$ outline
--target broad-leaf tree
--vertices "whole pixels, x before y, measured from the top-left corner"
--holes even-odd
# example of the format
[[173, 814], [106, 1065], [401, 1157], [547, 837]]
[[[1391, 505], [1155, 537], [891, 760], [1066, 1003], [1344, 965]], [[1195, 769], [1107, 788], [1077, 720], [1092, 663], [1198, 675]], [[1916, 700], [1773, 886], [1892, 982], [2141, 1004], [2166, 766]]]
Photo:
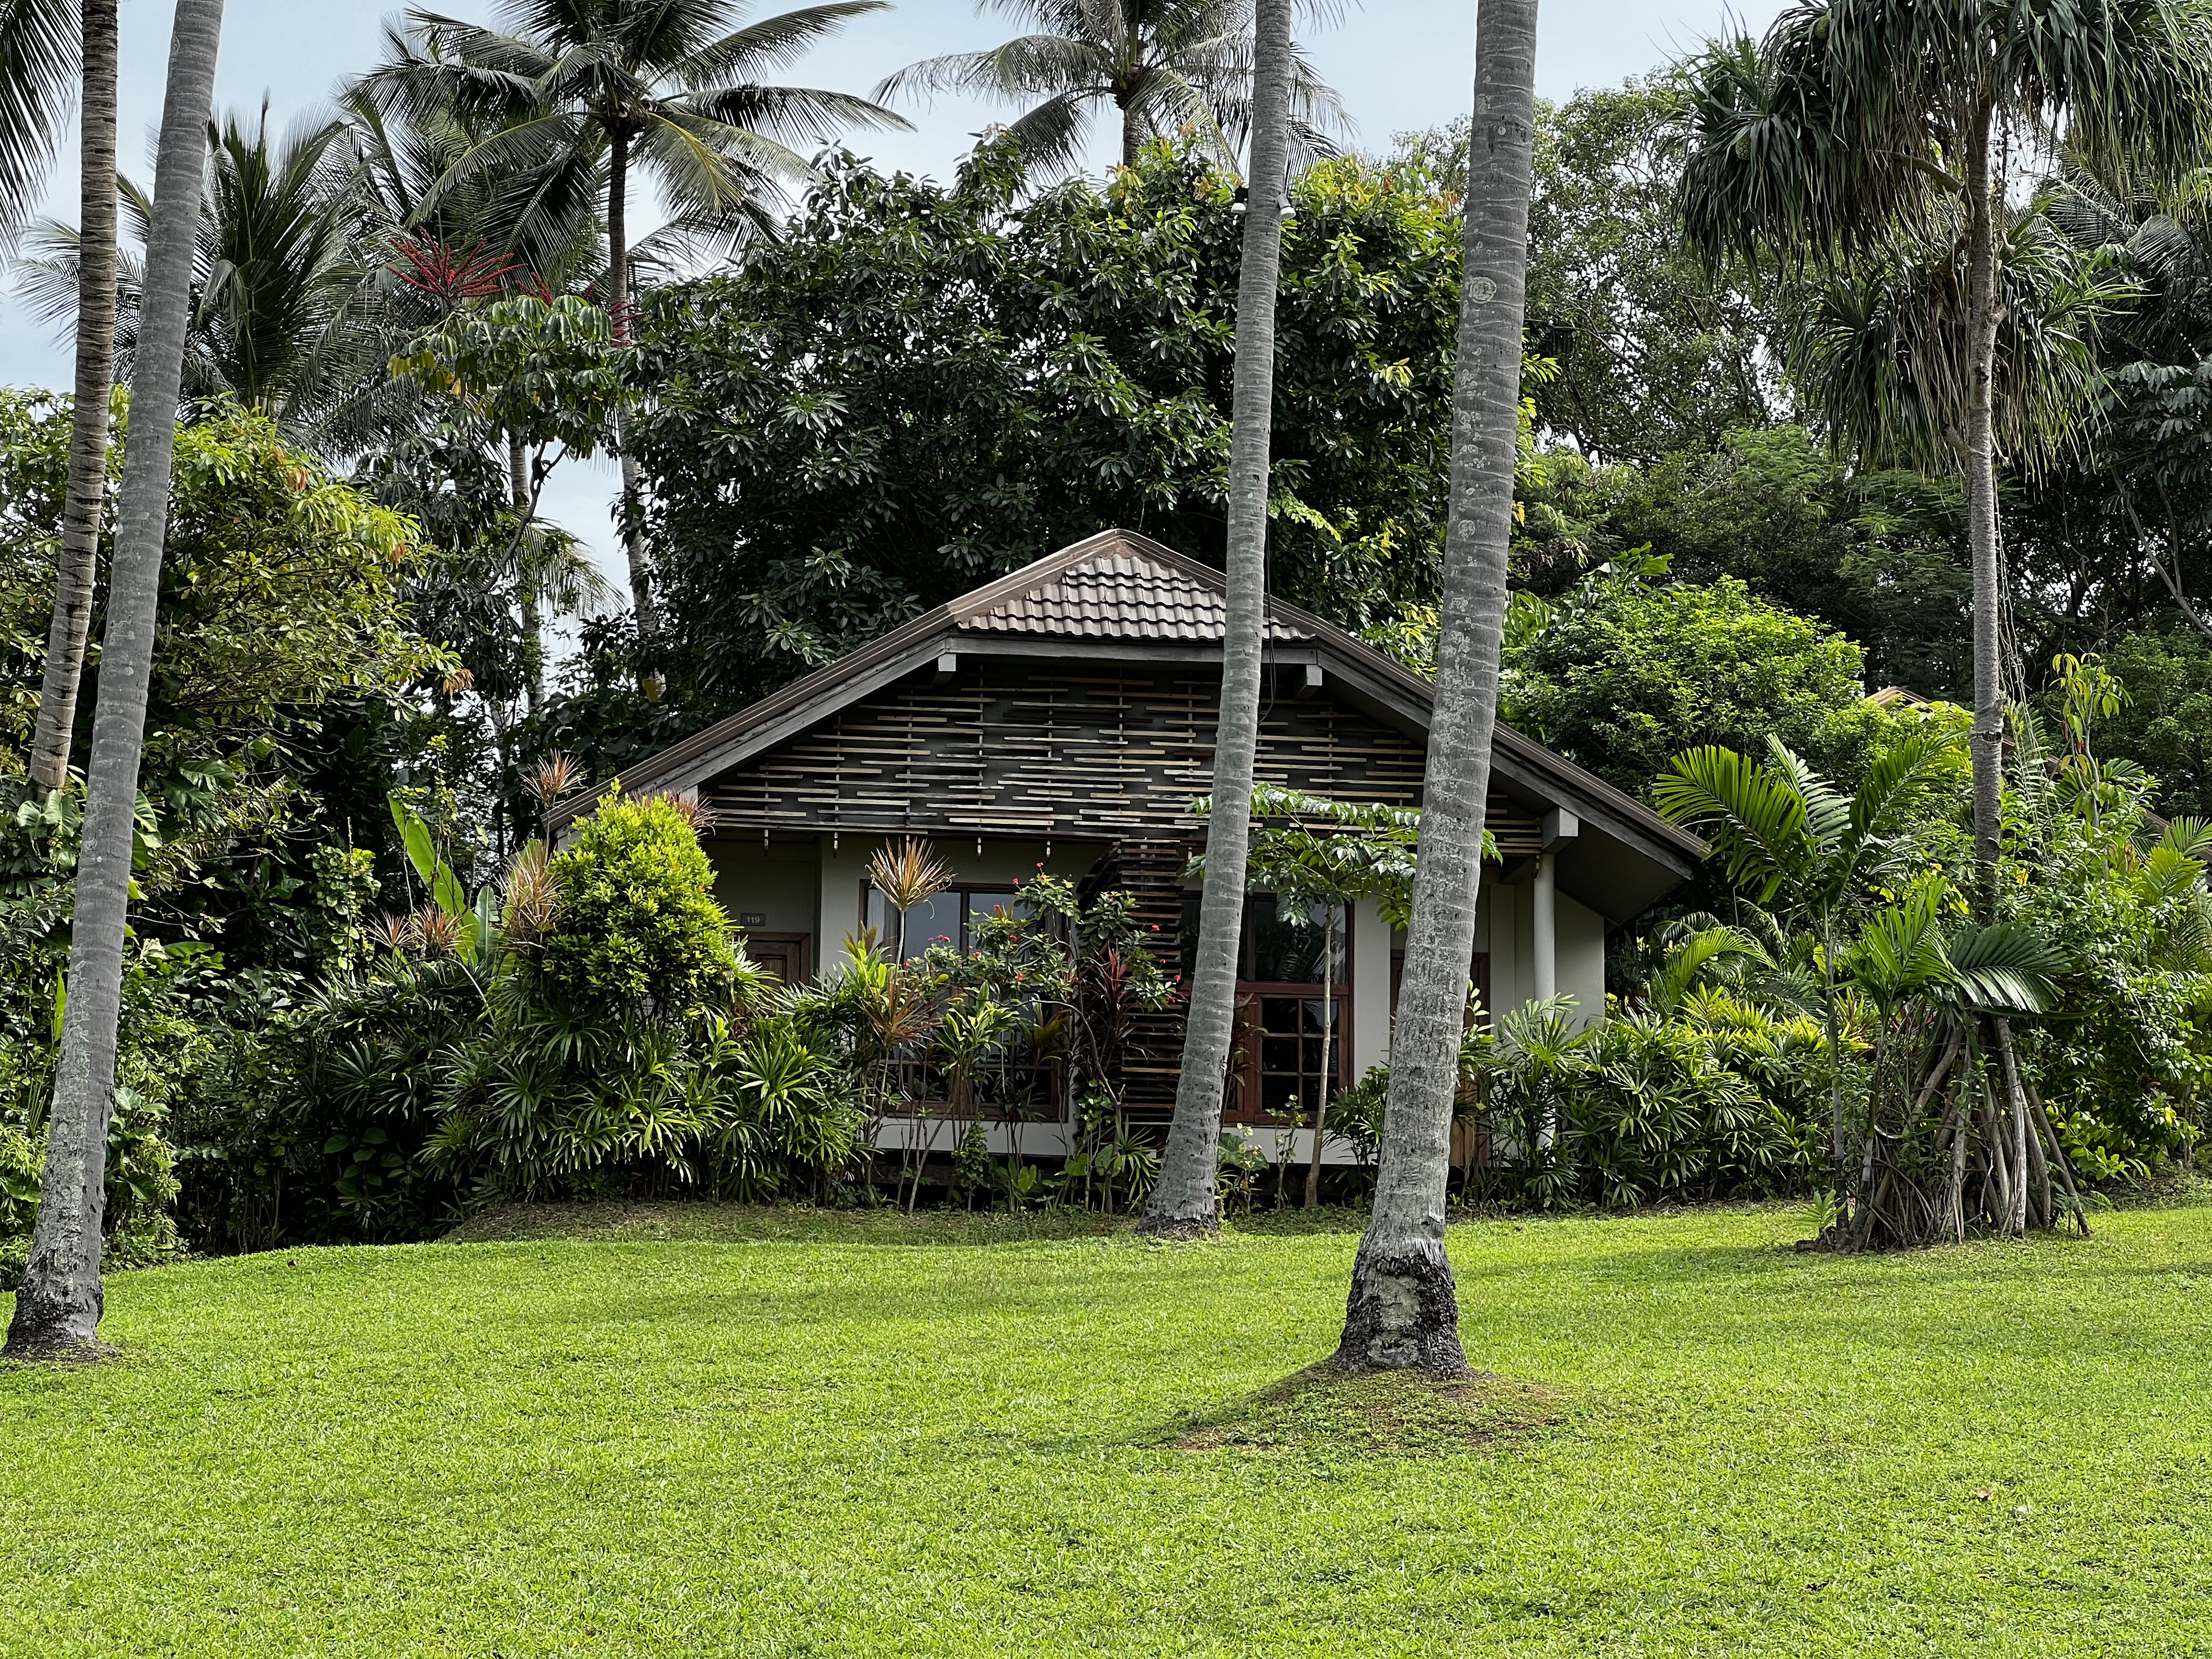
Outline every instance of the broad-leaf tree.
[[1278, 290], [1287, 162], [1291, 61], [1291, 0], [1257, 0], [1255, 32], [1252, 163], [1238, 289], [1228, 503], [1227, 574], [1222, 666], [1200, 921], [1175, 1113], [1141, 1228], [1156, 1237], [1186, 1237], [1218, 1231], [1215, 1193], [1223, 1097], [1235, 1034], [1235, 1009], [1259, 725], [1263, 641], [1267, 626], [1267, 557]]
[[131, 441], [122, 479], [72, 926], [69, 987], [39, 1211], [5, 1348], [14, 1357], [70, 1352], [94, 1341], [103, 1309], [100, 1267], [108, 1131], [112, 1118], [140, 766], [198, 224], [204, 152], [222, 15], [222, 0], [178, 0], [161, 133]]
[[[744, 0], [502, 0], [493, 27], [415, 10], [393, 58], [363, 79], [368, 95], [416, 112], [443, 110], [490, 129], [456, 161], [448, 180], [477, 179], [509, 169], [573, 170], [580, 161], [604, 168], [605, 282], [600, 295], [621, 341], [629, 339], [633, 250], [629, 217], [634, 169], [648, 174], [684, 232], [726, 240], [765, 226], [783, 186], [811, 175], [807, 161], [793, 146], [819, 144], [848, 128], [905, 125], [900, 118], [854, 94], [763, 82], [853, 17], [884, 9], [884, 0], [837, 0], [744, 24]], [[623, 478], [623, 528], [639, 635], [650, 638], [658, 630], [651, 568], [641, 532], [637, 462], [618, 439]]]
[[2004, 690], [1996, 477], [2004, 434], [1996, 416], [2005, 306], [2002, 251], [2010, 193], [2059, 137], [2084, 156], [2128, 155], [2154, 165], [2181, 163], [2201, 151], [2212, 118], [2212, 39], [2204, 9], [2187, 0], [2010, 0], [2006, 3], [1898, 4], [1895, 0], [1807, 0], [1784, 14], [1759, 43], [1743, 36], [1710, 48], [1694, 76], [1695, 133], [1680, 194], [1687, 237], [1712, 262], [1768, 260], [1850, 278], [1887, 262], [1943, 266], [1931, 274], [1951, 295], [1939, 312], [1914, 306], [1899, 320], [1934, 337], [1914, 359], [1886, 358], [1885, 368], [1911, 373], [1917, 420], [1964, 477], [1974, 589], [1974, 834], [1985, 908], [1998, 857]]
[[1467, 198], [1450, 493], [1436, 685], [1425, 784], [1420, 853], [1409, 919], [1373, 1212], [1355, 1261], [1336, 1364], [1344, 1370], [1415, 1369], [1449, 1376], [1465, 1373], [1455, 1288], [1444, 1242], [1450, 1131], [1468, 995], [1498, 684], [1521, 416], [1523, 309], [1532, 169], [1537, 7], [1534, 0], [1481, 0], [1478, 13], [1473, 130]]
[[[887, 78], [875, 90], [879, 100], [949, 91], [1029, 106], [1007, 131], [1028, 171], [1049, 176], [1077, 169], [1094, 118], [1109, 106], [1118, 124], [1121, 164], [1133, 166], [1146, 140], [1195, 132], [1224, 166], [1234, 167], [1255, 121], [1254, 0], [984, 0], [984, 7], [1030, 26], [1031, 31], [990, 50], [927, 58]], [[1334, 153], [1330, 139], [1347, 125], [1339, 100], [1294, 44], [1289, 88], [1291, 151], [1298, 161]]]

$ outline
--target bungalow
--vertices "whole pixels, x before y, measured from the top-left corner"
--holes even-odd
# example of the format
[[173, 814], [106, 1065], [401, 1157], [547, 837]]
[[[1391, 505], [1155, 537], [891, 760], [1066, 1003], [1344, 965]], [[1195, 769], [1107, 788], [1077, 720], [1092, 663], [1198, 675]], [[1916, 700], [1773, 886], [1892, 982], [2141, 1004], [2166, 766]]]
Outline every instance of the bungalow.
[[[1225, 604], [1222, 574], [1133, 532], [1113, 530], [1078, 543], [950, 602], [629, 770], [621, 781], [631, 793], [696, 790], [708, 808], [716, 891], [755, 958], [790, 980], [817, 970], [865, 926], [890, 937], [883, 901], [864, 876], [868, 859], [887, 839], [926, 836], [957, 884], [906, 923], [913, 949], [935, 937], [964, 945], [972, 926], [1038, 867], [1085, 884], [1129, 889], [1174, 972], [1195, 908], [1183, 872], [1203, 833], [1189, 804], [1209, 789]], [[1502, 860], [1483, 874], [1473, 975], [1489, 1009], [1566, 994], [1587, 1018], [1602, 1017], [1605, 935], [1681, 883], [1705, 847], [1616, 789], [1510, 728], [1498, 727], [1488, 814]], [[1427, 681], [1321, 618], [1276, 600], [1270, 608], [1257, 772], [1262, 781], [1342, 799], [1418, 805], [1432, 690]], [[1336, 927], [1335, 1042], [1319, 1041], [1321, 929], [1285, 925], [1262, 899], [1248, 910], [1243, 985], [1252, 1048], [1225, 1115], [1231, 1125], [1271, 1122], [1288, 1099], [1346, 1083], [1386, 1059], [1403, 940], [1364, 902]], [[1171, 1014], [1147, 1033], [1127, 1083], [1131, 1115], [1164, 1119], [1173, 1104], [1182, 1030]], [[1051, 1156], [1069, 1144], [1065, 1101], [1042, 1121], [994, 1125], [994, 1147]], [[892, 1123], [884, 1141], [897, 1146], [914, 1126]], [[555, 814], [556, 831], [584, 803]]]

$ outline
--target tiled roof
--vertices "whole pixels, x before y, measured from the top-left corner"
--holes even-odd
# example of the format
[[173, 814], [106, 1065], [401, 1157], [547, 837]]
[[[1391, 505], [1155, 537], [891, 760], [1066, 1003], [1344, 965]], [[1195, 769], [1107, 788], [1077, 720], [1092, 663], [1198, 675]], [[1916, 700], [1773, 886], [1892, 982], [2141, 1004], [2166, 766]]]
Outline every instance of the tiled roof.
[[[1225, 631], [1225, 602], [1221, 588], [1196, 576], [1181, 563], [1151, 556], [1119, 537], [1093, 538], [1107, 544], [1030, 586], [987, 599], [981, 607], [955, 617], [958, 627], [979, 631], [1108, 639], [1199, 641], [1219, 641]], [[1278, 641], [1306, 639], [1308, 634], [1279, 620], [1270, 620], [1269, 637]]]

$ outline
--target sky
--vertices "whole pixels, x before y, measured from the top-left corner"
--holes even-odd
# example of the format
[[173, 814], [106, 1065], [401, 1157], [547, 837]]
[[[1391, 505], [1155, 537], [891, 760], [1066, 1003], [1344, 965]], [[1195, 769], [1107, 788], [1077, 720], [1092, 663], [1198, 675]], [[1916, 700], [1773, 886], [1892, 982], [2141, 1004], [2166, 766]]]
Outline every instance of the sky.
[[[1466, 112], [1471, 101], [1474, 0], [1346, 0], [1340, 21], [1303, 29], [1306, 49], [1358, 122], [1357, 145], [1379, 150], [1396, 132], [1440, 125]], [[273, 125], [282, 126], [325, 106], [338, 82], [378, 59], [386, 21], [398, 11], [375, 0], [229, 0], [217, 83], [220, 106], [250, 110], [267, 99]], [[1647, 72], [1732, 26], [1762, 27], [1782, 7], [1779, 0], [1546, 0], [1540, 15], [1538, 93], [1552, 100]], [[979, 11], [973, 0], [899, 0], [895, 9], [857, 20], [789, 74], [790, 82], [865, 93], [889, 73], [923, 57], [991, 46], [1016, 32], [1006, 19]], [[151, 136], [159, 118], [171, 7], [167, 0], [122, 0], [121, 146], [126, 172], [150, 179]], [[979, 130], [1006, 112], [982, 104], [942, 97], [928, 106], [904, 106], [914, 131], [860, 135], [851, 147], [884, 164], [946, 179]], [[611, 579], [622, 580], [606, 511], [614, 489], [612, 467], [568, 465], [550, 480], [543, 508], [597, 550]], [[0, 385], [68, 386], [72, 377], [66, 348], [26, 312], [11, 289], [0, 295]], [[73, 222], [76, 216], [75, 137], [71, 134], [52, 180], [47, 212]], [[432, 0], [433, 8], [474, 19], [489, 16], [495, 0]], [[757, 0], [749, 15], [769, 15], [778, 0]]]

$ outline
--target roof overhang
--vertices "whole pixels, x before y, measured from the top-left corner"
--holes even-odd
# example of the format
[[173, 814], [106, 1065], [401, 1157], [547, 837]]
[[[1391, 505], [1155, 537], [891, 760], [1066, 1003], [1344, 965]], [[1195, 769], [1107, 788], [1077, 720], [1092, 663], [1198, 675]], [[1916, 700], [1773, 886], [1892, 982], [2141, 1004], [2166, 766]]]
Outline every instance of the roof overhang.
[[[625, 794], [678, 792], [699, 787], [810, 730], [852, 704], [913, 676], [938, 673], [944, 657], [987, 656], [1054, 662], [1085, 658], [1150, 666], [1218, 665], [1220, 641], [1170, 629], [1138, 638], [1012, 630], [990, 623], [1010, 600], [1034, 591], [1104, 544], [1137, 547], [1151, 562], [1171, 567], [1218, 591], [1221, 574], [1129, 532], [1109, 532], [1044, 559], [931, 611], [625, 771], [621, 781]], [[1569, 813], [1577, 827], [1555, 844], [1555, 877], [1559, 889], [1615, 922], [1629, 919], [1691, 876], [1708, 849], [1701, 840], [1665, 822], [1643, 804], [1502, 722], [1496, 726], [1492, 760], [1493, 786], [1533, 813]], [[1431, 683], [1322, 619], [1279, 600], [1271, 602], [1267, 662], [1274, 668], [1316, 665], [1331, 691], [1350, 706], [1425, 744], [1433, 705]], [[581, 794], [548, 813], [548, 829], [557, 833], [593, 802]]]

